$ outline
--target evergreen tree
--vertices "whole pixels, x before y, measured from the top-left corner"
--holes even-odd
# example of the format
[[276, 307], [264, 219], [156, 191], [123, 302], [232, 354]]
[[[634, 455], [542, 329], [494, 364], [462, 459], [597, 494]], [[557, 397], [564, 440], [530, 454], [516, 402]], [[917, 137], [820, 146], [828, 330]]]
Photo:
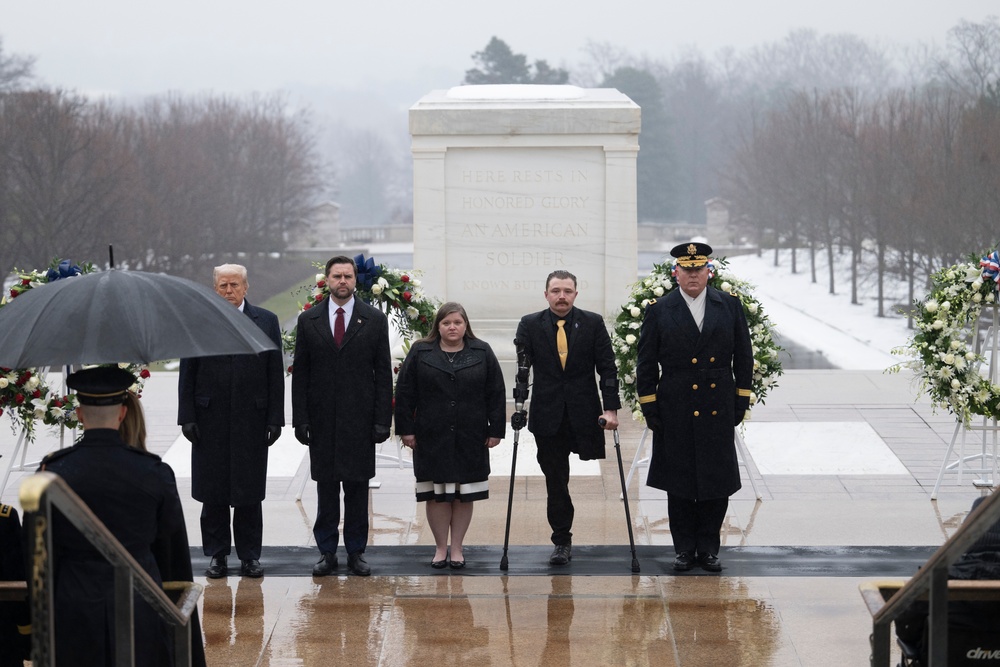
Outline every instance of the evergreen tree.
[[552, 69], [545, 60], [537, 60], [529, 67], [526, 55], [513, 53], [510, 47], [503, 41], [494, 36], [483, 50], [473, 54], [472, 57], [477, 67], [466, 71], [464, 84], [565, 84], [569, 77], [568, 71], [560, 68]]

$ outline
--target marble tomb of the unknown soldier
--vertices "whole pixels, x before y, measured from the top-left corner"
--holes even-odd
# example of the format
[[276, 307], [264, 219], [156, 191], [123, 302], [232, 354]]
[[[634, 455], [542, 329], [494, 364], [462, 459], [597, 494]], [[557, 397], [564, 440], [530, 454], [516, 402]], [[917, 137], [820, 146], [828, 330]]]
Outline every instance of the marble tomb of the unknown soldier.
[[490, 341], [501, 360], [513, 360], [513, 331], [520, 316], [544, 306], [545, 277], [553, 270], [567, 270], [579, 277], [579, 307], [607, 314], [621, 303], [636, 275], [636, 161], [641, 109], [618, 90], [546, 85], [487, 85], [458, 87], [429, 93], [410, 108], [409, 119], [414, 165], [414, 266], [424, 270], [424, 289], [442, 300], [461, 301], [476, 323], [476, 334]]

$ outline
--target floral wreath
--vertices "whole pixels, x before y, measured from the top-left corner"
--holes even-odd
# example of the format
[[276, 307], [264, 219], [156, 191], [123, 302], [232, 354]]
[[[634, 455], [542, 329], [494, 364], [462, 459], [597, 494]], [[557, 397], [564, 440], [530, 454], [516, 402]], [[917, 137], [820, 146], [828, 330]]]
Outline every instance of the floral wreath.
[[[672, 259], [655, 265], [649, 276], [633, 284], [629, 299], [621, 308], [615, 322], [612, 341], [618, 369], [619, 382], [624, 403], [631, 410], [633, 419], [640, 422], [644, 421], [638, 401], [636, 384], [637, 343], [645, 312], [649, 304], [677, 286], [677, 268]], [[777, 385], [777, 379], [784, 372], [778, 355], [782, 348], [774, 340], [774, 326], [759, 301], [752, 293], [753, 285], [728, 273], [726, 259], [715, 258], [709, 264], [709, 285], [724, 292], [737, 296], [741, 301], [750, 331], [754, 360], [750, 404], [763, 403], [768, 391]]]
[[[357, 280], [355, 296], [370, 305], [377, 308], [396, 323], [404, 338], [404, 350], [408, 350], [411, 340], [428, 336], [439, 304], [426, 296], [417, 277], [418, 271], [406, 271], [375, 264], [374, 260], [359, 253], [354, 259], [357, 270]], [[316, 281], [309, 296], [300, 308], [300, 312], [310, 309], [330, 297], [325, 273], [316, 274]], [[283, 351], [289, 354], [295, 352], [296, 328], [290, 331], [282, 333]], [[321, 270], [325, 268], [325, 263], [316, 262], [312, 265]], [[292, 372], [292, 366], [288, 366], [288, 372]]]
[[916, 372], [922, 390], [928, 394], [935, 406], [948, 410], [968, 428], [973, 415], [1000, 419], [1000, 388], [979, 371], [986, 358], [974, 351], [972, 333], [979, 319], [983, 305], [997, 304], [997, 291], [1000, 287], [1000, 254], [994, 251], [979, 259], [980, 255], [970, 255], [969, 260], [941, 269], [931, 276], [932, 286], [926, 300], [915, 302], [913, 311], [917, 330], [905, 346], [893, 349], [893, 354], [910, 356], [911, 360], [889, 367], [888, 372], [897, 372], [905, 367]]
[[[10, 416], [13, 431], [22, 430], [29, 441], [34, 439], [36, 422], [40, 420], [46, 426], [76, 429], [79, 424], [75, 410], [79, 405], [75, 394], [63, 394], [47, 385], [44, 372], [38, 368], [14, 369], [0, 367], [0, 415], [6, 414]], [[0, 301], [2, 307], [28, 290], [47, 283], [93, 272], [93, 264], [74, 265], [68, 260], [54, 259], [47, 271], [14, 269], [18, 279]], [[117, 365], [132, 373], [138, 381], [129, 389], [140, 396], [145, 380], [151, 375], [146, 365], [121, 363]]]

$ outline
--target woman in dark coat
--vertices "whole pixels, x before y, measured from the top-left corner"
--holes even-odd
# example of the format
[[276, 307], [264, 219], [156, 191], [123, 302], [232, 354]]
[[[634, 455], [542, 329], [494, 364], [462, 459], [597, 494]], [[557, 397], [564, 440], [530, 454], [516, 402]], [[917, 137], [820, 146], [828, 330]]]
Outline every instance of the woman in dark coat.
[[426, 501], [427, 520], [435, 539], [436, 548], [431, 567], [440, 569], [450, 565], [453, 569], [464, 568], [463, 541], [473, 515], [473, 501], [488, 498], [489, 449], [497, 445], [505, 434], [506, 418], [505, 389], [499, 363], [490, 346], [473, 335], [465, 309], [459, 303], [449, 302], [438, 308], [430, 334], [412, 346], [400, 370], [395, 393], [395, 428], [404, 445], [413, 450], [417, 502]]

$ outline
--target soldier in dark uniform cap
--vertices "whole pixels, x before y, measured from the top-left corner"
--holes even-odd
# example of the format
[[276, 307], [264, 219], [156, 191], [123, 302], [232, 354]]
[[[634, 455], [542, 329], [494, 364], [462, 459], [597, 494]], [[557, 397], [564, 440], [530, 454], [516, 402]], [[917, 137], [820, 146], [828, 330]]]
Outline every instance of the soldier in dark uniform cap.
[[740, 299], [709, 286], [711, 246], [693, 241], [673, 247], [671, 254], [675, 260], [678, 287], [647, 307], [638, 344], [636, 380], [640, 406], [649, 428], [653, 431], [653, 446], [647, 485], [667, 491], [669, 524], [676, 554], [673, 569], [684, 572], [698, 564], [708, 572], [722, 571], [719, 559], [720, 531], [727, 512], [729, 496], [742, 488], [734, 442], [734, 426], [739, 424], [749, 406], [753, 359], [749, 330]]
[[[76, 392], [79, 400], [78, 416], [85, 432], [77, 445], [52, 453], [43, 459], [40, 469], [59, 474], [157, 583], [167, 580], [193, 580], [183, 515], [173, 472], [158, 456], [125, 445], [116, 430], [127, 412], [124, 403], [128, 389], [135, 381], [134, 375], [118, 367], [94, 367], [70, 374], [67, 385]], [[54, 588], [56, 665], [112, 665], [114, 660], [114, 569], [78, 530], [56, 512], [53, 516]], [[172, 650], [167, 626], [139, 595], [134, 596], [134, 652], [136, 665], [172, 665]], [[200, 628], [193, 617], [192, 648], [195, 664], [205, 663]]]

